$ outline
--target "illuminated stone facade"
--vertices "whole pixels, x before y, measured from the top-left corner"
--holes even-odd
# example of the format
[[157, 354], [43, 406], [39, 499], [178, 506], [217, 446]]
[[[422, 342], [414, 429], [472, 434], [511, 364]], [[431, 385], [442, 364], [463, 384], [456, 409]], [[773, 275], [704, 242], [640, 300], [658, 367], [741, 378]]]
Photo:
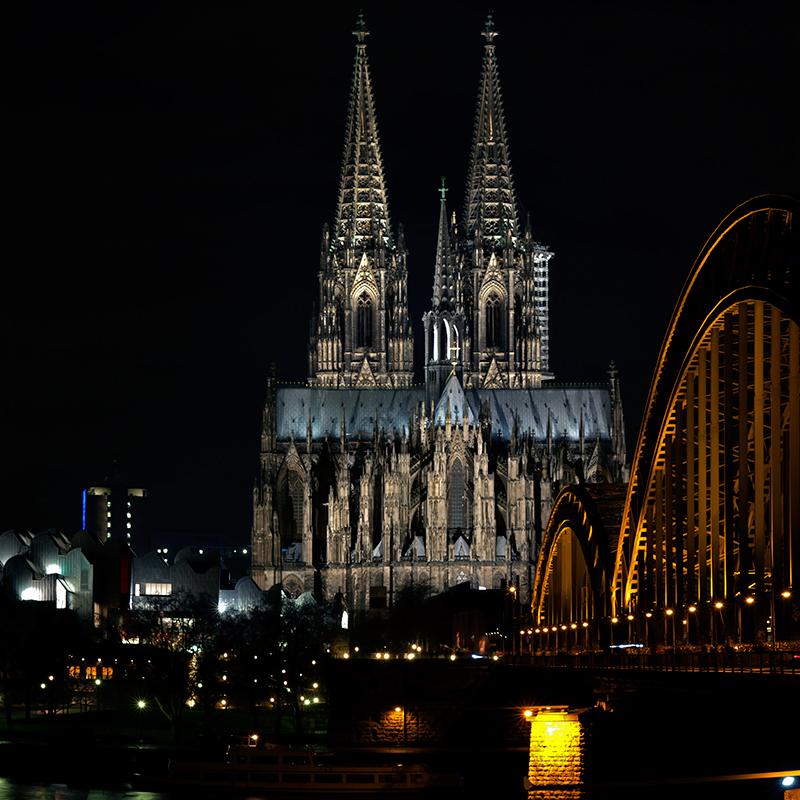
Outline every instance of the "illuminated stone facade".
[[402, 236], [391, 231], [362, 21], [359, 25], [343, 167], [334, 229], [323, 231], [318, 315], [312, 320], [307, 386], [279, 386], [272, 378], [263, 417], [260, 472], [255, 486], [251, 576], [262, 589], [278, 584], [291, 596], [309, 590], [328, 600], [340, 591], [351, 611], [384, 610], [402, 587], [413, 584], [433, 594], [465, 582], [478, 589], [517, 585], [521, 602], [529, 602], [539, 543], [554, 498], [561, 486], [582, 481], [622, 481], [626, 473], [623, 417], [616, 373], [602, 386], [557, 386], [549, 381], [547, 353], [549, 251], [518, 226], [494, 47], [495, 32], [490, 20], [484, 33], [486, 41], [463, 227], [450, 222], [442, 190], [432, 304], [425, 316], [425, 386], [412, 386], [412, 335], [408, 318], [406, 254]]

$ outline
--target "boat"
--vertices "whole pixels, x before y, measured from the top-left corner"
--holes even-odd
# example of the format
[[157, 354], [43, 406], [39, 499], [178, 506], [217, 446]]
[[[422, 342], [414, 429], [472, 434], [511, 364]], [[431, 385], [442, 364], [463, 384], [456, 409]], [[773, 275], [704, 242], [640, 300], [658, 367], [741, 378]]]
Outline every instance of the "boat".
[[133, 789], [149, 791], [173, 791], [183, 789], [225, 789], [258, 790], [277, 795], [297, 793], [310, 794], [323, 793], [362, 794], [412, 794], [433, 790], [459, 788], [458, 776], [437, 774], [421, 763], [370, 763], [363, 757], [316, 752], [313, 748], [305, 749], [290, 748], [261, 737], [249, 736], [241, 743], [230, 745], [224, 760], [172, 760], [164, 774], [137, 774], [128, 776]]

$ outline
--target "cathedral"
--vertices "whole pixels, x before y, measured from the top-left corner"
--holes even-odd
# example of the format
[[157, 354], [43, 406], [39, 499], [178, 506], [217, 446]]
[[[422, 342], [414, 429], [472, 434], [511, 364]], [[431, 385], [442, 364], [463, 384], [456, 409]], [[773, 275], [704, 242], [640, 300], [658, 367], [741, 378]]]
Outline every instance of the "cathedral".
[[514, 587], [522, 604], [529, 603], [542, 533], [558, 489], [571, 483], [627, 481], [623, 416], [617, 377], [612, 364], [607, 385], [557, 386], [549, 364], [549, 267], [554, 253], [533, 238], [530, 222], [518, 218], [495, 49], [496, 32], [490, 16], [486, 28], [475, 126], [462, 219], [449, 212], [442, 186], [430, 306], [424, 315], [424, 385], [414, 385], [413, 336], [408, 304], [408, 269], [403, 229], [391, 227], [363, 19], [357, 24], [355, 61], [334, 225], [322, 230], [318, 305], [311, 321], [306, 386], [280, 386], [271, 377], [263, 416], [259, 473], [254, 490], [251, 575], [263, 590], [279, 584], [290, 597], [309, 590], [326, 601], [341, 593], [350, 613], [387, 610], [400, 590], [413, 585], [432, 595], [464, 582], [476, 589]]

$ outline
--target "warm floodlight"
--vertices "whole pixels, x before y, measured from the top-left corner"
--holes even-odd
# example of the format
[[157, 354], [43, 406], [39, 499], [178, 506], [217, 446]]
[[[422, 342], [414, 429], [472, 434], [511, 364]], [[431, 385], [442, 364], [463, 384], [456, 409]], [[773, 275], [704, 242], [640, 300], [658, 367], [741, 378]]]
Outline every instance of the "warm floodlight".
[[754, 599], [753, 597], [747, 597], [745, 601], [748, 604], [753, 604], [755, 600]]

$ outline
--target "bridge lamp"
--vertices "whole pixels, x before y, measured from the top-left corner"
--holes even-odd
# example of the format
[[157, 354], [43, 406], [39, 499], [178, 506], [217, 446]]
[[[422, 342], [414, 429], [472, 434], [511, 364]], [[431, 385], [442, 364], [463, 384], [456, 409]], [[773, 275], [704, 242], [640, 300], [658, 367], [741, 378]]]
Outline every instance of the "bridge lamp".
[[587, 621], [584, 621], [582, 624], [583, 627], [586, 628], [590, 625], [589, 624]]
[[645, 617], [649, 619], [650, 618], [652, 618], [652, 612], [646, 612]]
[[626, 616], [629, 621], [633, 621], [634, 619], [634, 615], [630, 614]]
[[715, 608], [718, 609], [718, 610], [723, 608], [723, 604], [721, 601], [717, 601], [715, 604]]
[[548, 627], [544, 627], [543, 630], [544, 633], [548, 633], [549, 632], [549, 628]]
[[692, 613], [696, 612], [696, 606], [693, 605], [688, 608], [689, 612], [693, 612]]
[[567, 628], [567, 626], [566, 625], [562, 625], [561, 628], [562, 630], [566, 630]]
[[788, 599], [790, 596], [791, 598], [791, 592], [787, 590], [786, 590], [782, 592], [781, 595], [783, 598]]
[[751, 596], [750, 596], [746, 598], [745, 601], [748, 605], [752, 605], [755, 601], [755, 599]]
[[570, 627], [574, 630], [577, 628], [577, 624], [576, 623], [572, 623]]
[[539, 634], [541, 631], [541, 629], [540, 628], [536, 628], [535, 631], [535, 633]]
[[612, 617], [611, 622], [615, 624], [618, 623], [618, 618], [616, 617]]
[[672, 616], [674, 612], [673, 611], [672, 609], [668, 608], [665, 613], [669, 616]]

